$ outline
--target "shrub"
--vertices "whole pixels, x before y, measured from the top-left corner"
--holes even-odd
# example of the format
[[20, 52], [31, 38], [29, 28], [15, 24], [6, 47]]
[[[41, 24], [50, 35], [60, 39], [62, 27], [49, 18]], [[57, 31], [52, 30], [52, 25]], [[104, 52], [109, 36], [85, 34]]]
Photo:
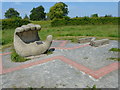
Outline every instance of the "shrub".
[[51, 25], [51, 26], [55, 27], [53, 26], [58, 26], [71, 25], [99, 25], [110, 24], [114, 24], [112, 25], [116, 24], [114, 25], [118, 24], [119, 17], [78, 17], [80, 18], [76, 17], [78, 18], [73, 18], [69, 19], [71, 18], [56, 19], [52, 20]]
[[7, 29], [15, 28], [19, 27], [23, 25], [25, 25], [29, 23], [30, 23], [30, 21], [25, 19], [3, 19], [2, 22], [2, 30]]

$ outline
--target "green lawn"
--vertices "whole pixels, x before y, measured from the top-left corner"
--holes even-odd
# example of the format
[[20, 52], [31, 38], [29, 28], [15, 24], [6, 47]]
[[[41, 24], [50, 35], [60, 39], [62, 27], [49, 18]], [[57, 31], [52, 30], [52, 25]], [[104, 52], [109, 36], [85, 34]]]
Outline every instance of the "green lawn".
[[54, 39], [58, 38], [59, 37], [65, 37], [65, 39], [67, 35], [67, 37], [72, 36], [72, 37], [76, 36], [74, 37], [83, 36], [87, 36], [102, 37], [108, 37], [117, 38], [118, 36], [118, 29], [117, 25], [86, 25], [82, 26], [78, 25], [80, 26], [69, 26], [55, 27], [43, 28], [39, 33], [43, 38], [43, 40], [46, 36], [47, 35], [51, 34], [52, 36], [53, 34]]
[[[80, 26], [82, 25], [74, 26], [67, 26], [55, 27], [51, 27], [50, 25], [50, 21], [32, 21], [32, 23], [36, 24], [40, 24], [42, 27], [41, 32], [40, 30], [39, 34], [42, 40], [45, 40], [47, 35], [53, 35], [53, 39], [60, 39], [67, 40], [65, 39], [70, 40], [71, 40], [75, 42], [76, 42], [78, 38], [83, 37], [89, 37], [87, 36], [92, 37], [90, 36], [97, 37], [99, 39], [103, 38], [116, 39], [118, 38], [118, 26], [116, 25], [84, 25]], [[0, 29], [0, 34], [2, 31], [2, 39], [3, 45], [7, 45], [12, 44], [13, 40], [14, 33], [14, 29], [6, 29], [8, 30], [6, 30], [1, 31]]]

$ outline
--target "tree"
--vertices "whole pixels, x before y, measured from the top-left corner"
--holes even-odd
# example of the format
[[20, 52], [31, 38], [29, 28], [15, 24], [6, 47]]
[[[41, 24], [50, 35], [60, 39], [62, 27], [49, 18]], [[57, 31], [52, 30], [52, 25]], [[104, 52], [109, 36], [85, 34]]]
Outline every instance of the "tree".
[[68, 7], [65, 3], [61, 2], [57, 3], [53, 6], [51, 7], [49, 12], [48, 15], [49, 16], [51, 20], [55, 18], [64, 18], [62, 17], [67, 16], [68, 12]]
[[26, 13], [24, 19], [30, 20], [29, 19], [29, 18]]
[[19, 13], [20, 12], [18, 12], [13, 8], [9, 8], [5, 13], [4, 17], [5, 16], [7, 18], [20, 18]]
[[30, 20], [37, 21], [45, 19], [46, 13], [44, 11], [44, 7], [43, 6], [39, 6], [39, 7], [34, 8], [31, 10], [30, 19]]
[[112, 17], [112, 15], [106, 15], [103, 17]]
[[79, 18], [77, 15], [76, 18]]
[[92, 14], [91, 17], [98, 17], [98, 14]]

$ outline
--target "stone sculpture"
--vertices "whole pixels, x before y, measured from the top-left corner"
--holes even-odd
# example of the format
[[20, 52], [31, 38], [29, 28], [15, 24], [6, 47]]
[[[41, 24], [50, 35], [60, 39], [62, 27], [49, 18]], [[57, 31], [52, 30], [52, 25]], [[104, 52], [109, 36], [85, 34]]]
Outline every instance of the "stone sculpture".
[[41, 26], [40, 25], [28, 24], [29, 25], [24, 25], [15, 29], [14, 36], [14, 47], [16, 51], [19, 55], [24, 57], [28, 56], [32, 56], [39, 55], [46, 52], [50, 47], [52, 43], [52, 35], [48, 35], [45, 41], [44, 42], [40, 40], [40, 38], [38, 34], [38, 31], [41, 30]]
[[90, 37], [86, 38], [80, 38], [78, 41], [78, 43], [87, 43], [95, 40], [97, 38], [93, 37]]
[[98, 40], [97, 41], [95, 37], [90, 37], [86, 38], [80, 38], [78, 41], [78, 43], [88, 43], [89, 42], [91, 46], [97, 47], [100, 46], [104, 45], [109, 44], [109, 39], [104, 39]]
[[96, 47], [104, 45], [109, 44], [109, 39], [100, 39], [102, 40], [98, 40], [92, 41], [91, 40], [90, 45]]

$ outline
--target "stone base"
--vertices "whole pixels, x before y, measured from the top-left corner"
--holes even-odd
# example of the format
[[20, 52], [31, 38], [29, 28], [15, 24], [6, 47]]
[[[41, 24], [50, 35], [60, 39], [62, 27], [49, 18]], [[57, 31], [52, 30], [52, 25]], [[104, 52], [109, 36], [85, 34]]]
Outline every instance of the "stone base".
[[87, 43], [95, 40], [97, 38], [93, 37], [88, 37], [90, 38], [82, 38], [78, 40], [78, 43]]
[[40, 55], [32, 56], [24, 57], [27, 59], [33, 59], [43, 57], [48, 55], [46, 54], [42, 54]]
[[90, 43], [91, 46], [97, 47], [102, 45], [109, 44], [109, 39], [104, 39], [100, 40], [92, 41]]

